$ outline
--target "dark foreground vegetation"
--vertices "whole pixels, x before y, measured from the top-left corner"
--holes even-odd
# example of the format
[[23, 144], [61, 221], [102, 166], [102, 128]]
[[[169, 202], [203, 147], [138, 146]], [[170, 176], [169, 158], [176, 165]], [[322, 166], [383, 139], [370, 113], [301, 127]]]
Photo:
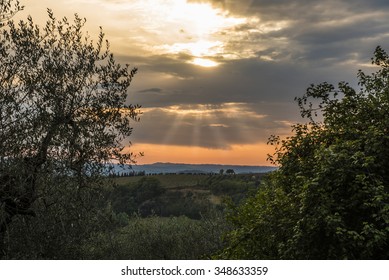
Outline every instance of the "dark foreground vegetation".
[[[252, 175], [167, 175], [136, 177], [123, 177], [115, 179], [105, 178], [106, 186], [94, 191], [89, 189], [83, 194], [71, 189], [55, 188], [49, 198], [53, 205], [46, 208], [44, 204], [37, 203], [33, 208], [38, 217], [22, 216], [15, 217], [8, 231], [5, 244], [6, 258], [13, 259], [181, 259], [211, 258], [213, 254], [223, 248], [222, 236], [229, 227], [225, 219], [223, 201], [232, 199], [238, 202], [257, 189], [261, 174]], [[221, 187], [224, 183], [228, 187], [223, 191]], [[161, 184], [168, 181], [169, 185]]]
[[389, 253], [389, 78], [389, 56], [378, 46], [372, 62], [379, 68], [374, 74], [358, 73], [359, 89], [355, 90], [343, 81], [336, 87], [327, 83], [309, 86], [305, 95], [297, 100], [306, 123], [293, 125], [293, 135], [282, 140], [273, 135], [268, 143], [275, 146], [275, 154], [269, 159], [280, 168], [262, 178], [257, 175], [220, 174], [209, 176], [172, 175], [168, 177], [111, 178], [105, 167], [111, 162], [134, 163], [134, 154], [124, 152], [124, 140], [131, 135], [131, 122], [138, 120], [139, 105], [127, 105], [127, 89], [137, 70], [117, 64], [101, 34], [95, 43], [83, 35], [84, 20], [76, 16], [73, 24], [66, 19], [59, 20], [49, 11], [45, 28], [35, 26], [32, 19], [18, 23], [12, 21], [13, 15], [21, 9], [17, 1], [0, 1], [0, 255], [0, 259], [188, 259], [209, 258], [232, 259], [389, 259]]
[[358, 71], [359, 90], [355, 90], [344, 82], [340, 82], [337, 87], [327, 83], [310, 86], [304, 96], [296, 99], [306, 123], [293, 125], [293, 135], [282, 141], [274, 135], [269, 142], [276, 147], [276, 153], [269, 159], [279, 165], [279, 169], [271, 174], [260, 187], [256, 195], [248, 199], [243, 205], [233, 208], [228, 218], [236, 228], [227, 234], [227, 246], [217, 257], [224, 258], [279, 259], [389, 259], [389, 85], [389, 56], [381, 47], [377, 47], [372, 62], [379, 67], [378, 71], [370, 75]]

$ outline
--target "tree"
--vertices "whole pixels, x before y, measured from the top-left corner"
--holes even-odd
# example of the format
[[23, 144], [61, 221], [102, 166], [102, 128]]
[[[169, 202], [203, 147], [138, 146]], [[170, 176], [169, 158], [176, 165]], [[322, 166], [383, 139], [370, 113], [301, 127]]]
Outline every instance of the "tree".
[[230, 175], [235, 174], [235, 171], [232, 169], [227, 169], [226, 172], [226, 174]]
[[229, 219], [236, 228], [227, 234], [228, 245], [218, 257], [227, 258], [309, 259], [389, 259], [389, 172], [389, 82], [389, 57], [381, 47], [377, 47], [372, 62], [381, 68], [370, 76], [359, 70], [358, 75], [360, 90], [356, 90], [343, 81], [336, 87], [326, 82], [310, 86], [303, 97], [296, 99], [300, 108], [302, 117], [306, 118], [309, 122], [293, 126], [293, 135], [283, 140], [275, 136], [270, 138], [270, 144], [276, 145], [276, 152], [269, 160], [280, 166], [278, 170], [268, 175], [257, 194], [240, 207], [231, 207]]
[[6, 0], [0, 0], [0, 27], [3, 27], [4, 22], [6, 22], [11, 18], [18, 12], [22, 10], [24, 7], [20, 5], [20, 2], [18, 1]]
[[[13, 220], [19, 215], [36, 216], [37, 205], [44, 209], [52, 207], [60, 197], [54, 200], [48, 196], [58, 189], [54, 187], [62, 184], [74, 191], [74, 197], [89, 199], [91, 195], [84, 190], [100, 187], [107, 182], [102, 179], [102, 173], [107, 171], [107, 164], [116, 161], [123, 164], [131, 164], [134, 160], [134, 154], [124, 152], [124, 140], [132, 133], [131, 122], [138, 120], [140, 105], [126, 105], [127, 90], [137, 69], [130, 69], [128, 65], [122, 66], [116, 62], [101, 29], [97, 41], [93, 42], [83, 31], [85, 20], [76, 15], [72, 24], [66, 17], [58, 21], [48, 9], [48, 20], [44, 28], [35, 25], [31, 17], [18, 23], [8, 20], [2, 30], [0, 37], [0, 219], [0, 256], [6, 257], [5, 238]], [[2, 18], [8, 19], [21, 6], [12, 6], [10, 2], [4, 1], [9, 4], [1, 6]]]

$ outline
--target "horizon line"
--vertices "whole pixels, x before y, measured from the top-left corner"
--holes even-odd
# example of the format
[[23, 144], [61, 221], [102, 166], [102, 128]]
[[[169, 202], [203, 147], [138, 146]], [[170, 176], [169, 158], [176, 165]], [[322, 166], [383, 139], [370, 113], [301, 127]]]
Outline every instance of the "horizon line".
[[162, 164], [181, 165], [207, 165], [226, 166], [230, 166], [255, 167], [273, 167], [277, 168], [277, 166], [269, 164], [270, 165], [259, 165], [241, 164], [232, 164], [214, 163], [189, 163], [165, 162], [161, 162], [157, 161], [157, 162], [150, 163], [146, 163], [138, 164], [136, 163], [131, 165], [136, 166], [149, 165]]

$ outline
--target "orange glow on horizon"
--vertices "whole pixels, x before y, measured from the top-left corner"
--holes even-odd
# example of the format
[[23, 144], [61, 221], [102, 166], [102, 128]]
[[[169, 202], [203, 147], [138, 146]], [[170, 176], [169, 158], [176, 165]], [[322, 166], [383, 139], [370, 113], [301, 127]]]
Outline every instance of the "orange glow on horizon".
[[149, 164], [157, 162], [185, 163], [190, 164], [212, 164], [235, 165], [254, 165], [252, 166], [265, 165], [270, 166], [271, 164], [267, 160], [267, 154], [273, 154], [275, 148], [265, 143], [258, 143], [256, 144], [236, 145], [232, 145], [230, 149], [214, 149], [199, 147], [165, 145], [151, 144], [136, 144], [131, 146], [130, 150], [135, 153], [143, 152], [144, 156], [137, 159], [137, 164]]

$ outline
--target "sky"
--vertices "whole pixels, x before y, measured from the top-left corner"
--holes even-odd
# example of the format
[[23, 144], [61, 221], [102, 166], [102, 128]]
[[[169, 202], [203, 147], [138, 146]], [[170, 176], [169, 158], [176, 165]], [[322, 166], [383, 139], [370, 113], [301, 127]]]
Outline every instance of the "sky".
[[389, 2], [382, 0], [336, 0], [133, 0], [21, 0], [26, 9], [18, 14], [19, 19], [31, 15], [36, 23], [43, 25], [47, 19], [46, 9], [51, 8], [58, 19], [66, 15], [70, 20], [75, 13], [87, 19], [86, 29], [91, 36], [97, 38], [98, 30], [102, 27], [117, 61], [139, 69], [128, 91], [128, 103], [143, 105], [140, 122], [133, 124], [134, 129], [130, 139], [132, 146], [128, 149], [135, 153], [143, 152], [144, 156], [138, 159], [139, 164], [158, 162], [231, 164], [240, 165], [270, 165], [266, 155], [274, 152], [274, 147], [266, 144], [271, 135], [287, 136], [291, 134], [291, 125], [302, 121], [294, 98], [303, 95], [310, 84], [324, 82], [337, 83], [344, 80], [356, 86], [356, 74], [359, 69], [369, 72], [374, 70], [370, 62], [376, 46], [380, 45], [385, 49], [389, 44]]

